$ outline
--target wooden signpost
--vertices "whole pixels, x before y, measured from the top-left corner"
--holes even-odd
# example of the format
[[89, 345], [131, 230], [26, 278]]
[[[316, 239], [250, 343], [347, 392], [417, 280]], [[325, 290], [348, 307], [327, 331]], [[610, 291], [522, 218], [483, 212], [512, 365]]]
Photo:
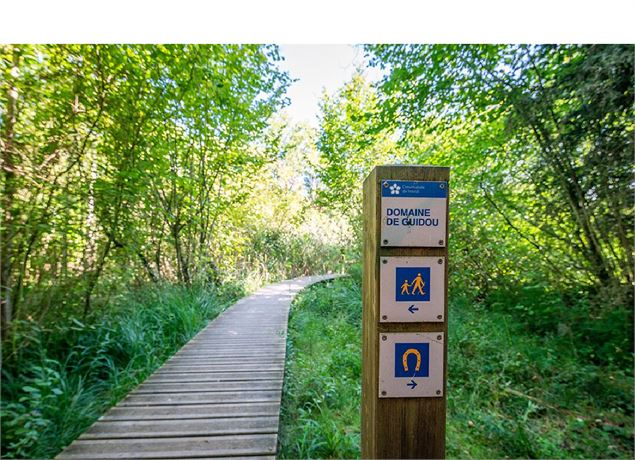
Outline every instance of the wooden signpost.
[[363, 361], [362, 393], [362, 458], [445, 458], [447, 325], [447, 254], [449, 195], [449, 168], [421, 166], [377, 166], [364, 181]]

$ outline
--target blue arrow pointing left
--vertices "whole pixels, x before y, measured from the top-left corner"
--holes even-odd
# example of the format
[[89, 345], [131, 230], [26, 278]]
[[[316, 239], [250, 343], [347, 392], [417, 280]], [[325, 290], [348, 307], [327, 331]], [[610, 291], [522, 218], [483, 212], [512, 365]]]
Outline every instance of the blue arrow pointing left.
[[419, 308], [414, 306], [415, 305], [412, 305], [407, 309], [411, 312], [410, 313], [414, 314], [414, 312], [419, 310]]
[[407, 387], [408, 386], [412, 389], [414, 389], [417, 385], [415, 381], [413, 380], [412, 379], [410, 383], [407, 383]]

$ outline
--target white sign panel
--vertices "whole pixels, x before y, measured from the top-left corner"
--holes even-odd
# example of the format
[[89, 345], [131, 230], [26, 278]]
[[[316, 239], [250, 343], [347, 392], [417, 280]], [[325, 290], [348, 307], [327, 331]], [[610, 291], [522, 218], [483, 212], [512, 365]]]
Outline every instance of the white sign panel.
[[444, 322], [445, 292], [445, 257], [381, 257], [380, 270], [380, 322]]
[[380, 348], [379, 361], [379, 397], [443, 397], [444, 369], [444, 335], [442, 331], [432, 333], [379, 333]]
[[409, 181], [381, 180], [381, 246], [419, 247], [444, 247], [446, 235], [448, 184], [442, 181]]

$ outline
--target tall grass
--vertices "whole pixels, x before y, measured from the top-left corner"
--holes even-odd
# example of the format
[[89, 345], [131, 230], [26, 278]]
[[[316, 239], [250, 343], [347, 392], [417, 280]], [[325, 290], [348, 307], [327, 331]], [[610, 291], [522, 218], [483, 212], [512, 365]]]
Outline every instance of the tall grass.
[[474, 304], [459, 298], [452, 300], [449, 325], [448, 390], [448, 456], [463, 458], [633, 458], [633, 375], [631, 366], [620, 367], [606, 360], [610, 364], [598, 364], [587, 353], [589, 348], [595, 348], [589, 340], [584, 341], [562, 329], [561, 334], [538, 332], [533, 325], [529, 328], [521, 316], [498, 310], [484, 304]]
[[337, 272], [341, 272], [357, 260], [358, 256], [358, 249], [353, 245], [347, 243], [324, 241], [309, 233], [297, 234], [285, 232], [279, 229], [263, 228], [254, 232], [249, 241], [250, 246], [240, 262], [235, 264], [233, 278], [252, 284], [262, 285], [300, 276], [313, 275]]
[[[614, 322], [613, 316], [623, 314], [617, 311], [606, 317], [592, 317], [583, 322], [579, 315], [557, 310], [564, 307], [543, 293], [532, 292], [531, 297], [542, 298], [559, 320], [553, 328], [519, 313], [532, 307], [530, 299], [522, 294], [493, 302], [474, 303], [460, 296], [450, 299], [449, 330], [447, 456], [453, 458], [633, 458], [633, 364], [624, 360], [625, 350], [619, 347], [628, 339], [628, 328]], [[302, 293], [293, 304], [290, 318], [287, 366], [283, 399], [279, 453], [282, 458], [359, 458], [360, 422], [361, 296], [359, 276], [357, 271], [351, 278], [333, 281], [330, 285], [317, 285]], [[607, 342], [604, 335], [584, 335], [580, 331], [614, 329], [616, 337]], [[548, 323], [554, 322], [552, 317], [543, 319]], [[567, 320], [578, 321], [571, 326]]]
[[91, 425], [107, 408], [114, 404], [148, 376], [242, 292], [236, 288], [212, 289], [201, 286], [188, 288], [166, 285], [161, 287], [145, 287], [128, 293], [106, 311], [96, 315], [84, 323], [74, 318], [63, 318], [56, 322], [42, 326], [32, 321], [18, 321], [13, 324], [12, 335], [3, 343], [2, 386], [2, 458], [51, 458]]
[[292, 305], [287, 346], [287, 361], [281, 413], [279, 457], [284, 458], [344, 458], [359, 457], [359, 404], [361, 396], [360, 327], [361, 317], [359, 269], [353, 276], [304, 290]]

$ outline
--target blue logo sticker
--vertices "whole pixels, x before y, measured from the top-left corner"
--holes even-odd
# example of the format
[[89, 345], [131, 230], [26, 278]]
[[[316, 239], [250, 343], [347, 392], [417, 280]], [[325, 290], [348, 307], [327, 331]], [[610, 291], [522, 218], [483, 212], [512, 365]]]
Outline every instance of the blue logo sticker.
[[422, 181], [399, 181], [387, 180], [382, 182], [382, 197], [407, 198], [447, 198], [448, 194], [448, 186], [447, 182]]
[[395, 343], [395, 377], [405, 377], [409, 378], [420, 377], [429, 377], [429, 343]]
[[396, 301], [410, 302], [415, 301], [430, 301], [430, 267], [396, 267], [396, 288], [395, 297]]

